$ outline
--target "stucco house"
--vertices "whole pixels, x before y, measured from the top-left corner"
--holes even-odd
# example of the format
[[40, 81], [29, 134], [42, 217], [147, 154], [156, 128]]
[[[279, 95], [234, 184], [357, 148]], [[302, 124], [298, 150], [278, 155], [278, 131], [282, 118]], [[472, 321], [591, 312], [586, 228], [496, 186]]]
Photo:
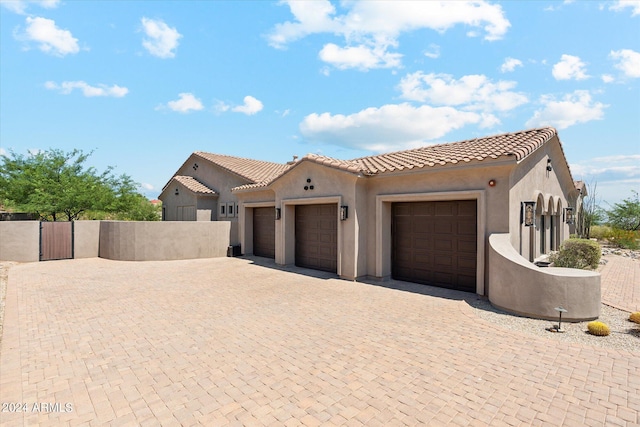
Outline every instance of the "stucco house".
[[[333, 272], [345, 279], [373, 278], [382, 280], [391, 278], [488, 295], [493, 304], [515, 312], [551, 318], [557, 315], [548, 305], [570, 304], [573, 292], [566, 286], [581, 286], [579, 300], [584, 309], [574, 309], [575, 318], [596, 318], [599, 314], [599, 277], [596, 273], [538, 268], [533, 262], [557, 248], [569, 236], [585, 189], [574, 182], [556, 130], [546, 127], [348, 160], [340, 160], [313, 154], [285, 164], [279, 164], [199, 152], [193, 153], [171, 179], [161, 194], [165, 220], [229, 220], [235, 223], [233, 238], [241, 247], [242, 253], [274, 258], [278, 265], [295, 265]], [[560, 302], [541, 301], [541, 307], [531, 308], [528, 298], [541, 292]], [[540, 289], [548, 281], [551, 291]]]

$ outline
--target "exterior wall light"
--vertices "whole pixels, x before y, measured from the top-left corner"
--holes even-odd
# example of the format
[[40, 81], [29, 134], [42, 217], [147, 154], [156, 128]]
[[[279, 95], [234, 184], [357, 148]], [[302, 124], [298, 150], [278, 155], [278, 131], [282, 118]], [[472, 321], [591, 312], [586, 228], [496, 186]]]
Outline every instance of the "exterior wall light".
[[536, 201], [527, 201], [522, 203], [521, 222], [524, 226], [529, 227], [535, 226], [535, 211]]
[[546, 169], [549, 173], [552, 170], [551, 159], [547, 159], [547, 164]]
[[275, 208], [275, 218], [276, 220], [280, 220], [281, 218], [281, 208]]
[[177, 187], [174, 194], [177, 196], [179, 195], [179, 190]]
[[568, 224], [574, 224], [574, 210], [572, 207], [568, 207], [564, 209], [565, 222]]
[[340, 220], [343, 221], [347, 219], [348, 217], [348, 206], [340, 206]]
[[488, 184], [490, 187], [494, 187], [496, 184], [496, 180], [492, 179], [488, 182]]

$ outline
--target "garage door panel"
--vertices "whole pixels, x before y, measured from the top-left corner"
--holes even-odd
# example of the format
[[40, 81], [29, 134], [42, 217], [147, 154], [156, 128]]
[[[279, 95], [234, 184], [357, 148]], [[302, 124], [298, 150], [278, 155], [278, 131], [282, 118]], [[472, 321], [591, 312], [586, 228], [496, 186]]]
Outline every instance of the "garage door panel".
[[467, 253], [475, 255], [477, 250], [476, 246], [476, 242], [475, 239], [472, 241], [466, 241], [461, 239], [457, 241], [458, 245], [458, 252], [467, 254]]
[[253, 208], [253, 255], [271, 258], [275, 258], [275, 209], [272, 207]]
[[470, 257], [458, 256], [457, 265], [458, 263], [458, 268], [462, 270], [462, 269], [475, 270], [476, 266], [476, 261], [475, 257]]
[[466, 201], [449, 201], [393, 203], [392, 208], [392, 275], [396, 279], [428, 284], [466, 291], [475, 292], [476, 288], [477, 233], [476, 216], [476, 200]]
[[433, 239], [416, 236], [413, 240], [413, 247], [416, 249], [429, 249], [433, 247]]
[[426, 204], [404, 204], [408, 206], [406, 208], [409, 213], [408, 215], [415, 216], [433, 216], [436, 208], [432, 205]]
[[438, 203], [434, 205], [435, 209], [435, 216], [453, 216], [454, 214], [454, 203], [450, 202], [437, 202]]
[[412, 257], [407, 257], [407, 260], [412, 264], [408, 264], [417, 267], [423, 267], [427, 265], [431, 265], [433, 261], [433, 253], [429, 252], [418, 252], [414, 253]]
[[337, 272], [337, 204], [328, 204], [324, 205], [298, 205], [295, 209], [295, 262], [297, 266], [333, 272]]
[[472, 200], [470, 201], [462, 201], [458, 203], [458, 208], [457, 217], [471, 217], [475, 218], [477, 214], [476, 209], [476, 202]]
[[473, 223], [465, 222], [461, 222], [457, 224], [457, 234], [462, 235], [475, 235], [476, 233], [476, 226], [475, 222]]
[[434, 244], [434, 249], [437, 251], [450, 251], [454, 250], [454, 241], [450, 240], [439, 239], [435, 239]]
[[434, 258], [434, 267], [438, 269], [444, 267], [451, 268], [454, 263], [454, 261], [453, 256], [440, 255], [436, 255]]
[[412, 217], [407, 217], [402, 219], [408, 224], [416, 231], [428, 231], [429, 229], [433, 229], [433, 223], [432, 216], [416, 216]]
[[434, 231], [437, 234], [449, 234], [453, 233], [454, 228], [454, 224], [452, 224], [451, 219], [447, 218], [448, 219], [441, 220], [437, 219], [433, 221]]

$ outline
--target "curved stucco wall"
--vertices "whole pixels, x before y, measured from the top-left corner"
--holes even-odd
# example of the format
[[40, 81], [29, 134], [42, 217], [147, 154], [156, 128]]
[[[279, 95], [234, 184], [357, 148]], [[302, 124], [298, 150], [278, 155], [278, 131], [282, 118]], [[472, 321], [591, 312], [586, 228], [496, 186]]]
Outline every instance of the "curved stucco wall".
[[563, 320], [572, 321], [579, 321], [596, 319], [600, 316], [601, 298], [600, 275], [595, 272], [576, 269], [547, 267], [540, 268], [524, 259], [511, 245], [509, 233], [489, 235], [489, 300], [495, 307], [517, 314], [537, 318], [554, 320], [558, 318], [558, 312], [553, 308], [561, 306], [567, 310], [563, 315]]
[[227, 251], [230, 241], [230, 222], [225, 221], [203, 222], [196, 221], [150, 222], [102, 221], [100, 228], [100, 247], [99, 256], [108, 259], [132, 261], [169, 260], [222, 257], [226, 256]]

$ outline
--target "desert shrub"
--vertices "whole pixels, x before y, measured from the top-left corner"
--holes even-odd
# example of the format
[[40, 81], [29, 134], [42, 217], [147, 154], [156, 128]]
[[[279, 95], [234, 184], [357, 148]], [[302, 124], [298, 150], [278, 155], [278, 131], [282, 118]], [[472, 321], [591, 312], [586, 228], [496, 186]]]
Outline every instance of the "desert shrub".
[[618, 228], [613, 228], [610, 236], [608, 239], [610, 243], [621, 248], [630, 249], [640, 249], [640, 231], [623, 230]]
[[549, 260], [557, 267], [563, 267], [583, 269], [595, 269], [598, 267], [601, 255], [601, 250], [599, 244], [594, 241], [583, 239], [569, 239], [562, 244], [559, 252], [551, 255]]
[[609, 239], [612, 235], [612, 230], [610, 227], [602, 225], [595, 225], [591, 227], [590, 232], [590, 237], [595, 238], [600, 241]]
[[598, 321], [592, 321], [587, 324], [587, 327], [590, 334], [598, 336], [606, 336], [610, 334], [610, 328], [605, 323]]
[[635, 312], [630, 314], [629, 320], [635, 323], [636, 323], [640, 324], [640, 312]]

